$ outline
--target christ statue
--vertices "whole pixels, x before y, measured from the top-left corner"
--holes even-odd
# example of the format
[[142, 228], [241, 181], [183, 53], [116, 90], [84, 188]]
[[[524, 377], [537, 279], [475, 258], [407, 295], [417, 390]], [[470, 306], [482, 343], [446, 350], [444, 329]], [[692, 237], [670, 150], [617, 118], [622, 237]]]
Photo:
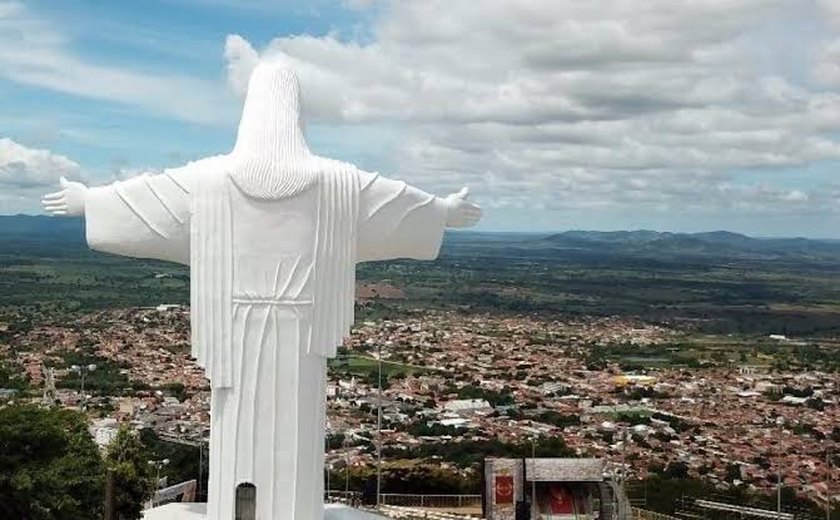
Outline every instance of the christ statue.
[[255, 486], [256, 518], [271, 520], [307, 520], [323, 518], [323, 488], [326, 364], [354, 323], [355, 266], [359, 262], [400, 258], [427, 260], [437, 258], [445, 228], [474, 226], [482, 216], [479, 206], [469, 200], [466, 188], [442, 199], [406, 184], [310, 152], [302, 130], [299, 83], [294, 72], [278, 64], [261, 63], [251, 75], [235, 146], [229, 153], [198, 160], [179, 167], [94, 188], [62, 178], [60, 191], [44, 196], [44, 208], [53, 215], [85, 216], [87, 244], [95, 250], [126, 256], [172, 261], [190, 266], [192, 354], [211, 381], [210, 479], [207, 511], [209, 520], [233, 520], [237, 486]]

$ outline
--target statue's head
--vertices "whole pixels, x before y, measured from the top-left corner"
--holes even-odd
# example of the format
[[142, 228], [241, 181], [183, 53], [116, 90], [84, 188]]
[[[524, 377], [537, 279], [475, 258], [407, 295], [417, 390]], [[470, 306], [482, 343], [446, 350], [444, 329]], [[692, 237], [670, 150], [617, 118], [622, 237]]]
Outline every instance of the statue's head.
[[281, 62], [260, 62], [251, 73], [238, 134], [235, 151], [250, 153], [261, 153], [274, 147], [283, 146], [296, 153], [304, 153], [308, 151], [305, 141], [301, 116], [301, 97], [299, 81], [293, 69]]
[[298, 117], [300, 113], [300, 87], [298, 78], [294, 70], [285, 64], [274, 62], [261, 62], [254, 69], [250, 77], [246, 99], [246, 108], [250, 101], [258, 102], [259, 105], [287, 111]]

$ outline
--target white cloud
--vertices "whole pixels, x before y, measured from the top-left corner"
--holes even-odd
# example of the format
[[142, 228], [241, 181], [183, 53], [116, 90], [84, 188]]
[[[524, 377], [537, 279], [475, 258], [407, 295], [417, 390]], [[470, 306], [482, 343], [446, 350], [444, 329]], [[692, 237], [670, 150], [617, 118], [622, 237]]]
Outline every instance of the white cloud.
[[13, 188], [40, 188], [56, 184], [61, 176], [65, 176], [69, 178], [81, 178], [81, 168], [78, 164], [64, 156], [53, 153], [48, 150], [28, 148], [8, 138], [0, 138], [0, 184], [4, 189]]
[[84, 178], [82, 170], [78, 164], [64, 156], [46, 150], [29, 148], [7, 138], [0, 138], [0, 214], [30, 211], [38, 206], [38, 202], [43, 194], [57, 188], [59, 178], [63, 176], [78, 180]]
[[8, 138], [0, 138], [0, 214], [23, 212], [40, 212], [40, 201], [43, 195], [59, 189], [59, 180], [62, 176], [89, 184], [105, 184], [120, 180], [125, 180], [139, 175], [160, 173], [160, 169], [149, 167], [131, 167], [115, 163], [109, 171], [101, 173], [94, 182], [87, 171], [75, 161], [46, 149], [28, 147]]
[[21, 3], [0, 1], [0, 77], [18, 83], [100, 100], [110, 101], [148, 110], [156, 114], [193, 122], [214, 124], [229, 123], [235, 113], [234, 103], [219, 81], [168, 73], [155, 73], [95, 63], [80, 57], [71, 51], [72, 42], [57, 25], [33, 16]]
[[825, 18], [828, 22], [837, 26], [840, 26], [840, 4], [835, 0], [818, 0], [817, 2], [820, 7]]
[[840, 87], [840, 38], [825, 42], [823, 46], [816, 51], [813, 73], [816, 80], [823, 85], [833, 87]]
[[[398, 122], [406, 129], [391, 167], [427, 188], [444, 191], [470, 182], [474, 193], [488, 205], [500, 207], [646, 207], [668, 212], [689, 207], [738, 211], [781, 211], [834, 210], [838, 204], [818, 195], [819, 185], [793, 190], [772, 187], [773, 169], [840, 159], [840, 91], [812, 90], [783, 75], [757, 66], [751, 35], [779, 23], [789, 10], [803, 7], [794, 0], [705, 0], [674, 5], [671, 0], [598, 2], [578, 0], [484, 1], [479, 8], [471, 0], [430, 0], [421, 2], [388, 2], [373, 29], [370, 42], [345, 41], [333, 36], [280, 36], [259, 52], [262, 60], [284, 60], [298, 69], [303, 85], [305, 110], [312, 120], [367, 125]], [[237, 36], [228, 41], [231, 82], [240, 85], [254, 61], [251, 44]], [[735, 171], [766, 169], [766, 184], [739, 183]], [[834, 68], [822, 71], [825, 86], [834, 87]]]
[[250, 75], [259, 60], [259, 56], [256, 50], [245, 39], [238, 35], [229, 35], [226, 39], [224, 53], [225, 59], [227, 63], [227, 76], [229, 85], [237, 94], [242, 95], [246, 92]]

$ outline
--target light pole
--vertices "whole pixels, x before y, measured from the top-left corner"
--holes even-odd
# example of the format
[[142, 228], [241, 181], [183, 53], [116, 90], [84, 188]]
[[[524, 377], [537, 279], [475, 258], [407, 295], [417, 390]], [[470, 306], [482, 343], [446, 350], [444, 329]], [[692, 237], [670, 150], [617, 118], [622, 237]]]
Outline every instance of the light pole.
[[203, 473], [204, 458], [203, 457], [203, 449], [205, 441], [205, 433], [207, 433], [207, 429], [202, 429], [199, 436], [199, 466], [198, 473], [197, 492], [197, 496], [200, 501], [202, 491]]
[[330, 474], [333, 467], [331, 463], [326, 465], [327, 474], [326, 478], [327, 492], [327, 502], [331, 501], [330, 500], [330, 493], [331, 485], [330, 480], [331, 476]]
[[80, 388], [80, 410], [85, 410], [86, 398], [84, 393], [84, 389], [85, 379], [87, 374], [96, 370], [97, 366], [94, 364], [84, 365], [86, 366], [73, 365], [70, 367], [72, 371], [80, 374], [81, 381]]
[[826, 447], [826, 466], [827, 470], [826, 483], [826, 496], [827, 500], [826, 507], [826, 520], [831, 520], [832, 499], [831, 488], [832, 480], [831, 455], [830, 446], [827, 442]]
[[776, 423], [779, 427], [778, 438], [778, 452], [777, 475], [777, 517], [781, 519], [781, 508], [782, 500], [781, 496], [782, 492], [782, 441], [784, 422], [784, 418], [780, 416], [776, 418]]
[[622, 488], [626, 490], [626, 484], [628, 471], [627, 466], [626, 458], [628, 439], [628, 432], [629, 424], [624, 424], [622, 431], [622, 453], [621, 474], [621, 478]]
[[[160, 476], [161, 468], [169, 464], [169, 459], [162, 459], [160, 460], [149, 460], [147, 464], [154, 466], [156, 469], [155, 494], [157, 494], [157, 491], [160, 487]], [[153, 496], [152, 502], [152, 506], [155, 507], [155, 497]]]
[[382, 431], [382, 401], [383, 397], [382, 386], [382, 356], [381, 343], [378, 343], [377, 347], [378, 369], [378, 394], [377, 417], [377, 475], [376, 498], [376, 506], [378, 510], [381, 503], [381, 471]]
[[349, 500], [349, 492], [350, 470], [350, 460], [349, 441], [349, 437], [345, 434], [344, 440], [345, 456], [345, 499]]
[[[532, 518], [535, 519], [538, 517], [537, 504], [536, 481], [532, 475], [532, 492], [531, 503], [532, 501], [531, 514]], [[531, 437], [532, 457], [532, 468], [536, 474], [536, 436]]]
[[197, 495], [199, 502], [201, 498], [201, 488], [203, 476], [203, 438], [199, 438], [199, 465], [198, 472], [197, 491]]

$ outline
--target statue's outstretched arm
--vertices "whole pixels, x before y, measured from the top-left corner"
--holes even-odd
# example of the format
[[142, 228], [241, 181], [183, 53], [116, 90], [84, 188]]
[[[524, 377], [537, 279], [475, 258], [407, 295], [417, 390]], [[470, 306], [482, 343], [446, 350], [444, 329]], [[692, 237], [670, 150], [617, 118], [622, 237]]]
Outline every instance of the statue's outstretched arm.
[[84, 214], [87, 187], [80, 182], [68, 181], [63, 175], [60, 179], [60, 190], [46, 195], [42, 198], [42, 204], [45, 210], [49, 213], [56, 216], [80, 216]]
[[360, 193], [357, 262], [398, 258], [433, 259], [438, 255], [444, 229], [474, 226], [481, 218], [482, 212], [479, 206], [468, 199], [469, 194], [467, 188], [443, 198], [435, 196], [402, 182], [365, 172], [359, 172], [361, 189]]
[[189, 163], [184, 166], [167, 170], [159, 174], [146, 174], [103, 186], [91, 187], [62, 178], [59, 191], [44, 196], [42, 202], [47, 213], [58, 216], [84, 216], [86, 221], [86, 238], [91, 248], [99, 251], [126, 256], [167, 260], [185, 264], [189, 263], [190, 190], [202, 172], [222, 168], [221, 157], [213, 157]]
[[446, 226], [449, 228], [460, 228], [473, 227], [481, 220], [483, 213], [479, 205], [473, 201], [468, 200], [469, 194], [469, 188], [463, 187], [459, 192], [451, 194], [444, 199], [447, 205], [447, 211]]

